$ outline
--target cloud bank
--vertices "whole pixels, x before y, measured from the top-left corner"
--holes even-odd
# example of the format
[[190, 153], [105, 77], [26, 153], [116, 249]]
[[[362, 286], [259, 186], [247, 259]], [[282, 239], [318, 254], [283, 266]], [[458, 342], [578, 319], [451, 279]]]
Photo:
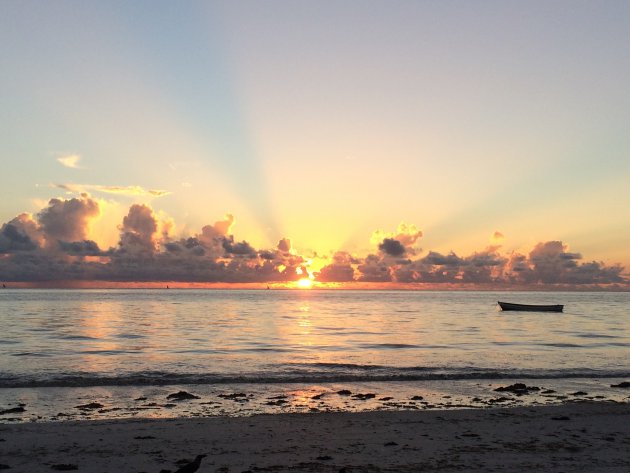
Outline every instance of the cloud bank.
[[[18, 282], [91, 281], [134, 282], [262, 283], [295, 281], [308, 275], [321, 283], [369, 283], [468, 284], [488, 287], [518, 285], [540, 287], [552, 286], [627, 285], [622, 266], [593, 261], [583, 263], [581, 254], [569, 250], [567, 245], [560, 241], [539, 242], [528, 254], [515, 253], [501, 254], [498, 244], [465, 256], [452, 252], [444, 254], [431, 250], [424, 252], [417, 247], [423, 233], [414, 225], [402, 224], [392, 233], [377, 231], [372, 236], [373, 252], [365, 256], [357, 256], [341, 250], [334, 253], [317, 272], [309, 267], [311, 261], [298, 254], [289, 238], [281, 238], [275, 247], [258, 249], [246, 240], [237, 239], [233, 233], [235, 218], [230, 214], [190, 235], [172, 235], [173, 222], [160, 220], [151, 207], [139, 204], [132, 205], [117, 228], [119, 234], [117, 246], [101, 249], [96, 242], [88, 238], [91, 222], [100, 216], [99, 203], [84, 192], [79, 198], [53, 199], [37, 215], [21, 214], [0, 226], [0, 280]], [[504, 238], [496, 231], [494, 241]]]

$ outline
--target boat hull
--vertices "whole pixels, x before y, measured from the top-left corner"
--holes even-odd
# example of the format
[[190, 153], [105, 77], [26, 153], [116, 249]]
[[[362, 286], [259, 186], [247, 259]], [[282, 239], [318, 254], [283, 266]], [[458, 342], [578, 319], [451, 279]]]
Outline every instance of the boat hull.
[[563, 305], [537, 305], [523, 304], [504, 302], [498, 301], [499, 305], [503, 311], [521, 311], [544, 312], [563, 312]]

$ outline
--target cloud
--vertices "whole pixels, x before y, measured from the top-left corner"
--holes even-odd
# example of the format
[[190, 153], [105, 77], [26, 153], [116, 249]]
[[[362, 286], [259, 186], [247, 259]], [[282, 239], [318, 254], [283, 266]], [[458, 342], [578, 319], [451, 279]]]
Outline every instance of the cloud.
[[349, 282], [355, 280], [355, 271], [352, 265], [358, 262], [348, 253], [343, 251], [334, 252], [332, 263], [323, 267], [322, 268], [317, 275], [316, 280], [323, 282]]
[[81, 256], [98, 256], [103, 255], [97, 243], [91, 240], [83, 240], [85, 241], [66, 242], [60, 241], [60, 246], [61, 250], [70, 255]]
[[38, 223], [45, 240], [48, 247], [54, 247], [60, 241], [72, 242], [86, 239], [90, 220], [98, 216], [100, 214], [98, 203], [85, 194], [78, 198], [73, 198], [68, 200], [54, 199], [50, 200], [47, 207], [38, 214]]
[[405, 248], [401, 242], [395, 239], [391, 238], [385, 238], [378, 246], [379, 250], [386, 254], [390, 256], [399, 257], [405, 255]]
[[505, 238], [504, 234], [499, 231], [495, 231], [491, 237], [490, 240], [493, 244], [501, 244], [505, 239]]
[[43, 243], [44, 238], [38, 223], [33, 218], [29, 213], [22, 213], [0, 227], [0, 254], [5, 253], [12, 253], [18, 251], [31, 251], [40, 247]]
[[528, 257], [518, 254], [512, 255], [507, 266], [512, 280], [530, 284], [571, 284], [575, 285], [586, 284], [608, 284], [625, 282], [622, 276], [624, 268], [619, 265], [607, 266], [603, 263], [597, 262], [579, 263], [583, 256], [579, 253], [568, 251], [568, 246], [560, 241], [540, 242], [533, 248]]
[[73, 184], [54, 184], [54, 187], [59, 188], [74, 193], [91, 193], [95, 192], [127, 196], [133, 196], [162, 197], [172, 194], [172, 192], [164, 190], [146, 189], [140, 186], [126, 186], [82, 184]]
[[75, 154], [71, 154], [67, 155], [61, 156], [57, 158], [57, 161], [64, 166], [70, 168], [79, 168], [78, 163], [79, 162], [81, 158], [79, 155]]
[[385, 232], [378, 230], [373, 233], [371, 239], [372, 243], [378, 245], [378, 249], [382, 252], [393, 257], [399, 257], [405, 255], [415, 255], [417, 252], [415, 245], [419, 239], [423, 236], [423, 232], [415, 225], [402, 222], [397, 228], [396, 232]]
[[375, 255], [368, 255], [361, 264], [356, 267], [359, 274], [358, 281], [367, 282], [391, 282], [392, 278], [391, 274], [390, 267], [383, 259]]
[[31, 251], [37, 248], [37, 245], [32, 241], [30, 237], [17, 226], [11, 223], [5, 223], [0, 229], [0, 253], [12, 253], [18, 251]]
[[226, 214], [223, 220], [215, 222], [213, 227], [217, 234], [222, 236], [226, 236], [230, 233], [231, 229], [235, 222], [235, 217], [231, 214]]
[[465, 263], [461, 275], [463, 282], [472, 283], [494, 283], [502, 280], [503, 274], [503, 268], [507, 260], [498, 253], [496, 247], [491, 247], [483, 251], [474, 253], [465, 258]]
[[166, 251], [167, 252], [176, 254], [180, 256], [184, 256], [188, 255], [194, 257], [198, 257], [203, 256], [207, 253], [204, 248], [197, 238], [189, 237], [176, 242], [167, 242], [163, 243], [163, 246]]
[[248, 243], [246, 241], [238, 242], [234, 242], [234, 237], [230, 236], [223, 239], [222, 245], [226, 252], [230, 254], [236, 255], [247, 256], [253, 256], [256, 254], [256, 250]]
[[434, 266], [457, 267], [461, 266], [464, 262], [464, 260], [456, 255], [454, 252], [451, 252], [447, 255], [443, 255], [437, 252], [430, 251], [422, 260], [423, 263]]
[[402, 222], [397, 229], [397, 234], [395, 238], [397, 240], [406, 247], [411, 247], [423, 236], [423, 232], [418, 229], [415, 225]]
[[288, 253], [290, 252], [292, 247], [291, 240], [287, 238], [283, 238], [278, 242], [277, 249], [280, 251], [284, 253]]
[[156, 242], [155, 238], [158, 227], [158, 223], [151, 208], [145, 205], [137, 204], [133, 204], [130, 208], [127, 216], [123, 217], [123, 222], [119, 229], [121, 230], [119, 245], [120, 250], [124, 252], [151, 254], [156, 250]]
[[[112, 281], [155, 281], [260, 283], [294, 281], [311, 271], [311, 262], [298, 254], [289, 238], [281, 238], [275, 247], [257, 249], [245, 239], [237, 239], [233, 233], [235, 218], [230, 214], [212, 224], [204, 225], [196, 234], [176, 236], [174, 221], [144, 204], [132, 204], [118, 227], [120, 238], [113, 248], [100, 248], [98, 243], [88, 238], [91, 222], [100, 215], [99, 204], [86, 194], [79, 198], [51, 199], [37, 215], [21, 214], [0, 226], [0, 273], [4, 280], [15, 281], [95, 280]], [[378, 251], [363, 257], [337, 250], [314, 276], [318, 282], [360, 282], [447, 285], [469, 284], [478, 287], [583, 287], [593, 285], [614, 285], [627, 286], [623, 267], [594, 261], [582, 262], [582, 255], [560, 241], [539, 242], [528, 254], [501, 254], [499, 244], [465, 255], [429, 251], [420, 258], [415, 247], [422, 234], [415, 226], [401, 225], [394, 234], [377, 233], [383, 238], [377, 242]]]
[[213, 240], [219, 237], [224, 237], [228, 235], [231, 229], [235, 222], [234, 216], [230, 214], [226, 214], [224, 219], [216, 222], [212, 225], [207, 225], [202, 228], [202, 232], [200, 236], [200, 240], [208, 242]]
[[230, 232], [232, 227], [235, 223], [235, 217], [231, 214], [226, 214], [224, 219], [216, 222], [212, 225], [206, 225], [202, 227], [201, 233], [196, 236], [199, 241], [209, 253], [211, 255], [215, 257], [219, 257], [223, 255], [225, 250], [223, 246], [223, 240]]
[[445, 255], [432, 251], [422, 258], [415, 260], [407, 260], [391, 266], [392, 279], [397, 282], [409, 283], [413, 282], [436, 283], [468, 283], [472, 284], [491, 283], [497, 283], [501, 281], [503, 266], [506, 260], [497, 253], [494, 247], [490, 248], [462, 258], [453, 252]]
[[413, 224], [408, 224], [402, 221], [398, 226], [396, 232], [385, 232], [381, 230], [377, 230], [372, 234], [371, 241], [373, 244], [377, 244], [386, 238], [395, 239], [399, 241], [404, 246], [410, 248], [423, 236], [423, 232], [417, 228], [417, 226]]

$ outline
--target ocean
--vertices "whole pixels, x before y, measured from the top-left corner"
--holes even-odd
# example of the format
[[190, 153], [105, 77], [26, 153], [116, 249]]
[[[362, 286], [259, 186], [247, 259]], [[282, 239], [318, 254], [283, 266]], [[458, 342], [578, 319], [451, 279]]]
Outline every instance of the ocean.
[[[630, 292], [454, 292], [318, 290], [228, 290], [188, 289], [50, 290], [5, 289], [0, 292], [0, 408], [5, 419], [18, 421], [130, 416], [243, 415], [262, 412], [371, 409], [376, 408], [443, 408], [567, 400], [575, 391], [593, 399], [625, 400], [629, 391], [609, 387], [630, 377]], [[566, 305], [564, 313], [501, 312], [496, 300]], [[514, 380], [542, 389], [499, 402], [494, 388]], [[167, 395], [183, 390], [199, 397], [188, 402], [167, 402]], [[90, 409], [78, 408], [85, 399], [102, 407]]]

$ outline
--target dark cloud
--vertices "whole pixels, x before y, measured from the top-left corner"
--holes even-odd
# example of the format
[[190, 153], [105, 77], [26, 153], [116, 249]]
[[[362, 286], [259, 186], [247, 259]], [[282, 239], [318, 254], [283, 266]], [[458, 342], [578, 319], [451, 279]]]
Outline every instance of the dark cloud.
[[197, 238], [190, 237], [190, 238], [185, 239], [183, 243], [184, 247], [188, 249], [193, 249], [197, 248], [201, 246], [201, 244]]
[[17, 230], [23, 234], [28, 236], [34, 244], [38, 247], [42, 246], [44, 242], [44, 238], [39, 224], [30, 214], [22, 213], [7, 223], [14, 226], [15, 226]]
[[91, 240], [85, 240], [83, 241], [71, 242], [67, 242], [59, 241], [59, 244], [62, 251], [70, 255], [83, 256], [98, 256], [103, 255], [97, 243]]
[[378, 249], [384, 253], [390, 256], [397, 257], [403, 256], [405, 253], [405, 248], [401, 242], [395, 239], [391, 238], [386, 238], [378, 245]]
[[169, 242], [164, 244], [164, 249], [165, 247], [166, 251], [174, 253], [178, 253], [184, 250], [184, 246], [183, 248], [179, 243], [173, 242]]
[[30, 251], [34, 250], [38, 247], [24, 231], [17, 226], [11, 223], [5, 223], [0, 230], [0, 253], [12, 253], [16, 251]]
[[163, 242], [162, 245], [167, 252], [178, 253], [187, 252], [196, 256], [201, 256], [205, 254], [205, 251], [202, 245], [197, 238], [191, 237], [187, 238], [184, 238], [176, 242], [171, 241], [169, 242]]
[[358, 281], [367, 282], [391, 282], [392, 278], [390, 272], [390, 268], [387, 263], [383, 261], [383, 259], [375, 255], [368, 255], [363, 262], [364, 263], [358, 265], [357, 268], [359, 274]]
[[565, 273], [564, 278], [566, 283], [571, 284], [600, 284], [621, 283], [625, 280], [621, 275], [624, 268], [619, 265], [610, 266], [606, 267], [603, 263], [592, 261], [594, 262], [584, 263]]
[[234, 242], [234, 236], [231, 236], [223, 238], [222, 246], [228, 254], [246, 256], [253, 256], [256, 254], [256, 250], [248, 243], [246, 241], [238, 242]]
[[422, 258], [422, 262], [428, 265], [444, 266], [453, 267], [457, 267], [461, 266], [464, 262], [464, 260], [456, 255], [453, 251], [447, 255], [443, 255], [437, 252], [431, 251], [426, 257]]
[[262, 250], [264, 251], [260, 251], [259, 254], [260, 258], [264, 259], [265, 260], [273, 260], [275, 257], [276, 256], [274, 252], [267, 250]]

